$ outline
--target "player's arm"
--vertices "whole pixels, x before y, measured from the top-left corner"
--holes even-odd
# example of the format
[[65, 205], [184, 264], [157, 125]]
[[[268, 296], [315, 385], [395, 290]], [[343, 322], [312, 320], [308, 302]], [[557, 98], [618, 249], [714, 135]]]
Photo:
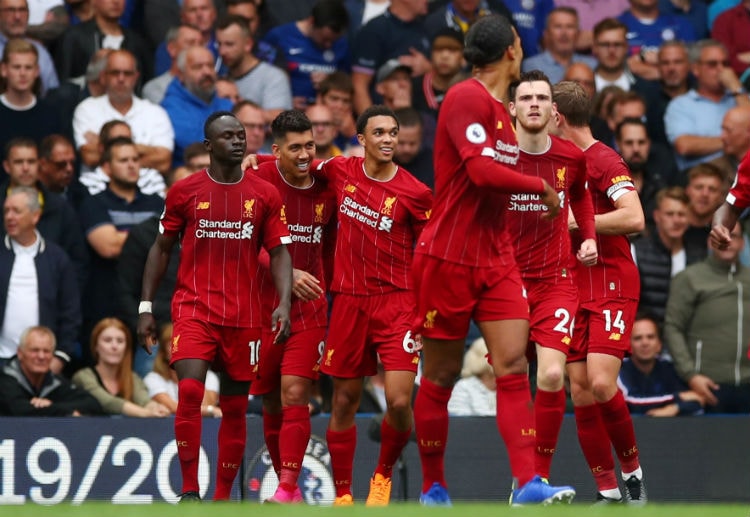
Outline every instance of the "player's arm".
[[576, 253], [576, 257], [583, 265], [590, 266], [594, 265], [598, 259], [598, 251], [595, 236], [595, 225], [593, 205], [590, 194], [586, 188], [586, 164], [585, 159], [582, 155], [579, 161], [579, 167], [571, 183], [569, 191], [570, 197], [570, 208], [577, 225], [576, 229], [580, 232], [582, 239], [581, 245]]
[[714, 216], [713, 225], [710, 234], [710, 239], [712, 247], [719, 249], [726, 249], [729, 245], [731, 241], [731, 229], [733, 229], [740, 217], [742, 210], [726, 201], [717, 210]]
[[644, 215], [639, 197], [637, 192], [633, 190], [624, 193], [614, 200], [615, 210], [607, 213], [595, 215], [595, 223], [596, 233], [610, 235], [627, 235], [640, 232], [643, 230], [645, 223]]
[[148, 254], [144, 270], [137, 330], [139, 340], [144, 349], [150, 354], [152, 346], [157, 342], [156, 323], [151, 310], [151, 305], [158, 287], [167, 269], [170, 259], [172, 249], [178, 239], [177, 234], [171, 234], [159, 233], [151, 247]]
[[270, 270], [279, 298], [279, 303], [272, 313], [272, 329], [278, 330], [273, 343], [282, 343], [289, 337], [291, 325], [290, 322], [290, 311], [292, 287], [292, 264], [291, 257], [286, 246], [282, 244], [269, 250], [270, 264]]
[[414, 212], [412, 215], [412, 229], [416, 240], [427, 223], [431, 214], [431, 211], [433, 203], [433, 197], [432, 192], [429, 188], [425, 188], [423, 192], [416, 198], [416, 203]]

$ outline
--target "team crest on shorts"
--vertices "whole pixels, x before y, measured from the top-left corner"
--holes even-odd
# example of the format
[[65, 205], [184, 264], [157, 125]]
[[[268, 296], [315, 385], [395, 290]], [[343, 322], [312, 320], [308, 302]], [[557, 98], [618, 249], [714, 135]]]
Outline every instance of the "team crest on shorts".
[[[302, 466], [298, 480], [298, 484], [305, 503], [311, 505], [331, 506], [335, 498], [335, 488], [330, 465], [330, 455], [325, 440], [311, 434], [305, 453]], [[271, 497], [274, 493], [278, 485], [278, 479], [273, 467], [267, 447], [265, 445], [255, 453], [246, 471], [245, 485], [248, 499], [262, 502]]]

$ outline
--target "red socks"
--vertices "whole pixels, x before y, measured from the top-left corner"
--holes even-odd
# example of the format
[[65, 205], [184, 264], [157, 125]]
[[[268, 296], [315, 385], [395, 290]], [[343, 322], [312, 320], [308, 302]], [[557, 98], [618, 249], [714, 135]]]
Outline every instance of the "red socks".
[[182, 492], [194, 491], [199, 493], [198, 474], [198, 465], [202, 425], [201, 404], [204, 394], [204, 384], [197, 380], [188, 378], [178, 381], [178, 405], [175, 416], [174, 429], [178, 456], [183, 480], [182, 487]]
[[336, 497], [340, 497], [346, 494], [351, 494], [351, 489], [353, 466], [355, 452], [357, 440], [357, 433], [356, 424], [351, 427], [343, 431], [334, 431], [330, 429], [327, 430], [326, 437], [331, 460], [331, 466], [335, 483]]
[[222, 410], [222, 417], [218, 434], [218, 454], [216, 487], [213, 500], [229, 500], [231, 489], [242, 462], [246, 440], [246, 413], [248, 401], [247, 395], [220, 395], [219, 404]]
[[535, 464], [536, 473], [545, 478], [549, 478], [551, 465], [564, 415], [566, 395], [564, 389], [554, 392], [537, 389], [534, 406], [535, 410], [536, 435]]
[[263, 415], [263, 425], [264, 437], [267, 449], [272, 462], [274, 471], [278, 474], [281, 469], [281, 463], [279, 445], [279, 437], [282, 424], [282, 413], [267, 413], [264, 408]]
[[297, 480], [300, 473], [305, 452], [311, 433], [309, 410], [307, 405], [295, 405], [282, 408], [283, 417], [279, 436], [280, 450], [280, 463], [281, 467], [279, 476], [280, 484], [285, 490], [293, 491], [297, 485]]
[[597, 404], [574, 407], [579, 442], [584, 456], [593, 475], [599, 491], [617, 489], [618, 485], [614, 471], [614, 460], [611, 453], [610, 441]]
[[525, 484], [534, 477], [535, 424], [533, 403], [531, 399], [529, 382], [526, 374], [508, 374], [496, 379], [497, 393], [496, 391], [497, 407], [496, 422], [500, 434], [504, 440], [509, 457], [512, 475], [518, 482], [519, 487]]
[[615, 396], [607, 402], [597, 404], [600, 410], [604, 426], [620, 462], [622, 472], [633, 472], [640, 467], [638, 450], [636, 442], [632, 419], [622, 392], [618, 390]]
[[380, 474], [387, 478], [392, 477], [392, 470], [402, 451], [409, 439], [411, 433], [411, 429], [404, 431], [397, 431], [388, 423], [385, 417], [381, 424], [381, 441], [379, 457], [375, 472]]
[[426, 492], [435, 481], [447, 488], [444, 470], [444, 459], [446, 444], [448, 436], [449, 419], [447, 407], [453, 388], [441, 387], [431, 382], [427, 378], [422, 378], [417, 394], [414, 407], [414, 422], [417, 435], [418, 448], [421, 460], [423, 480], [422, 487], [422, 493]]

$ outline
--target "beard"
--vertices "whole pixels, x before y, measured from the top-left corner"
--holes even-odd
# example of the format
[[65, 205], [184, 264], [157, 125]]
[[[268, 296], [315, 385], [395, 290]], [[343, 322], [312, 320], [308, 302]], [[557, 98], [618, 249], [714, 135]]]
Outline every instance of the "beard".
[[646, 173], [646, 166], [647, 162], [638, 156], [637, 158], [633, 158], [629, 160], [625, 160], [626, 165], [627, 165], [631, 172], [638, 173]]

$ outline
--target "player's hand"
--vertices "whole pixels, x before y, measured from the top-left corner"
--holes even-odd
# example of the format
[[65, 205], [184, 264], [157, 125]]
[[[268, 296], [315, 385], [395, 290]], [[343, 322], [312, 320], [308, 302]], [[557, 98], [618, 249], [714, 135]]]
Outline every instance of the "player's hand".
[[137, 326], [137, 333], [139, 342], [146, 352], [150, 355], [152, 354], [152, 347], [158, 343], [156, 331], [156, 322], [152, 313], [145, 312], [139, 315]]
[[274, 340], [274, 344], [280, 344], [284, 342], [289, 338], [291, 330], [290, 315], [290, 307], [285, 305], [280, 305], [272, 312], [272, 331], [276, 333]]
[[256, 154], [249, 154], [244, 157], [241, 163], [241, 169], [244, 171], [251, 167], [254, 171], [258, 169], [258, 163]]
[[542, 219], [549, 220], [557, 216], [560, 211], [560, 199], [557, 192], [545, 181], [544, 183], [545, 189], [541, 196], [541, 201], [547, 206], [548, 210], [546, 213], [542, 215]]
[[305, 271], [297, 269], [293, 269], [293, 276], [292, 291], [294, 295], [303, 300], [308, 301], [316, 300], [323, 294], [323, 290], [320, 286], [320, 281], [313, 275]]
[[716, 405], [719, 401], [714, 394], [714, 391], [719, 389], [719, 386], [711, 379], [705, 375], [697, 374], [691, 378], [688, 384], [691, 389], [704, 399], [707, 405]]
[[581, 244], [576, 256], [579, 261], [585, 266], [590, 267], [596, 264], [598, 259], [598, 253], [595, 239], [586, 239]]
[[724, 226], [720, 224], [715, 224], [712, 228], [709, 235], [710, 239], [711, 246], [716, 249], [721, 250], [726, 250], [731, 242], [731, 235], [729, 230]]

